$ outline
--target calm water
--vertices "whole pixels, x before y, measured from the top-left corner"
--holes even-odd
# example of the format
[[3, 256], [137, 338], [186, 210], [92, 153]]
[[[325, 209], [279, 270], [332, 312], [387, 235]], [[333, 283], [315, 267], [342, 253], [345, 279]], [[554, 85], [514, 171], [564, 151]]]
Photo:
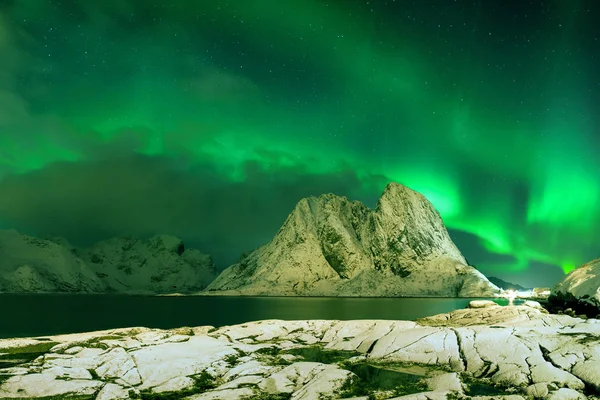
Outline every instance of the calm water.
[[410, 320], [466, 307], [471, 299], [439, 298], [319, 298], [277, 297], [164, 297], [113, 295], [2, 294], [0, 298], [2, 313], [0, 320], [0, 338], [50, 335], [54, 334], [83, 332], [123, 327], [140, 326], [155, 328], [169, 328], [206, 325], [221, 326], [265, 319], [301, 320], [306, 319], [377, 319]]

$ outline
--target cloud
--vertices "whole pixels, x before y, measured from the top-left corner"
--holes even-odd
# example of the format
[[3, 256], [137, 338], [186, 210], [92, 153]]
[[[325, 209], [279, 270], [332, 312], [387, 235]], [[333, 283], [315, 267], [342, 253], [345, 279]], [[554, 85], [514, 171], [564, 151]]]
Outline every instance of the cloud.
[[53, 113], [36, 111], [32, 109], [30, 94], [37, 91], [43, 91], [46, 86], [43, 69], [47, 62], [33, 56], [27, 49], [36, 45], [36, 39], [24, 30], [18, 28], [14, 19], [7, 16], [0, 10], [0, 79], [0, 178], [8, 173], [27, 169], [33, 166], [41, 166], [47, 162], [64, 159], [60, 156], [72, 151], [78, 135], [64, 119]]
[[72, 244], [83, 246], [108, 237], [120, 235], [148, 236], [158, 233], [168, 233], [181, 237], [190, 245], [212, 255], [221, 267], [235, 261], [241, 253], [266, 243], [277, 231], [298, 200], [307, 196], [331, 192], [357, 199], [364, 190], [356, 175], [350, 170], [328, 175], [309, 174], [300, 168], [266, 170], [254, 163], [245, 163], [244, 170], [247, 180], [240, 182], [231, 182], [208, 164], [185, 165], [175, 158], [134, 155], [86, 162], [53, 164], [43, 169], [20, 175], [8, 176], [0, 182], [0, 220], [5, 225], [33, 235], [51, 234], [66, 237]]

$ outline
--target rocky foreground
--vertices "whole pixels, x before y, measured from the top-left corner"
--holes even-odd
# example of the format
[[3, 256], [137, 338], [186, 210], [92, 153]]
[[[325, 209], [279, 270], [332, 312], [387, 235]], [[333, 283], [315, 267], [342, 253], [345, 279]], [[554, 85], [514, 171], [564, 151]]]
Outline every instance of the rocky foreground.
[[205, 327], [164, 330], [133, 328], [41, 338], [0, 340], [0, 398], [96, 399], [101, 400], [134, 398], [149, 399], [326, 399], [343, 398], [366, 399], [518, 399], [533, 398], [566, 399], [600, 398], [600, 321], [548, 314], [536, 305], [503, 307], [485, 301], [472, 304], [472, 308], [426, 318], [416, 322], [375, 320], [351, 321], [289, 321], [269, 320], [219, 328]]

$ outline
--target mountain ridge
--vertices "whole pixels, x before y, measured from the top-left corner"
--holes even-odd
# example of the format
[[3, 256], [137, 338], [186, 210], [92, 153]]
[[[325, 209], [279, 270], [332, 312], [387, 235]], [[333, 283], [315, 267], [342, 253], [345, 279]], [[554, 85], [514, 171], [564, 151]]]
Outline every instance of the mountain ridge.
[[533, 288], [529, 288], [510, 282], [506, 281], [503, 279], [496, 277], [488, 277], [488, 280], [500, 288], [507, 290], [528, 291], [535, 289]]
[[167, 235], [157, 235], [148, 239], [139, 239], [131, 237], [117, 237], [98, 242], [91, 247], [84, 249], [73, 248], [65, 239], [53, 237], [42, 239], [22, 234], [13, 229], [0, 230], [0, 292], [21, 293], [102, 293], [159, 294], [177, 292], [191, 293], [203, 289], [217, 275], [211, 257], [193, 249], [186, 249], [182, 241], [175, 237]]
[[347, 296], [446, 296], [476, 297], [491, 295], [500, 291], [478, 271], [470, 266], [450, 238], [439, 213], [423, 195], [405, 186], [393, 182], [387, 185], [373, 211], [359, 201], [351, 201], [346, 197], [329, 194], [301, 199], [271, 241], [255, 250], [239, 262], [225, 269], [205, 290], [213, 294], [281, 295], [318, 296], [322, 295]]

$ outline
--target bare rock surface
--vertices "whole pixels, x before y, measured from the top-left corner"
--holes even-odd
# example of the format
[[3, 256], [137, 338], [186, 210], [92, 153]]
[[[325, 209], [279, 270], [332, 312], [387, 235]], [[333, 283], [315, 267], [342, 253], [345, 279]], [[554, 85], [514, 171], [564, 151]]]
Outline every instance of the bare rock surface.
[[535, 306], [487, 306], [454, 311], [413, 321], [366, 320], [356, 321], [331, 321], [327, 320], [293, 321], [267, 320], [217, 328], [206, 327], [166, 330], [131, 328], [50, 337], [0, 340], [0, 399], [70, 398], [104, 400], [166, 396], [185, 399], [351, 399], [528, 399], [537, 398], [560, 399], [596, 399], [600, 390], [600, 321], [546, 313]]
[[421, 194], [397, 183], [389, 183], [373, 211], [360, 202], [331, 194], [301, 200], [272, 240], [222, 272], [206, 290], [209, 294], [269, 295], [385, 296], [488, 297], [500, 291], [485, 276], [468, 264], [449, 236], [440, 216], [431, 203]]
[[144, 240], [128, 237], [119, 237], [100, 242], [87, 249], [73, 248], [62, 238], [41, 239], [18, 233], [14, 230], [0, 230], [0, 292], [102, 293], [157, 294], [178, 292], [183, 293], [196, 292], [205, 288], [217, 275], [211, 257], [194, 249], [185, 249], [183, 242], [178, 238], [166, 235], [160, 235]]

